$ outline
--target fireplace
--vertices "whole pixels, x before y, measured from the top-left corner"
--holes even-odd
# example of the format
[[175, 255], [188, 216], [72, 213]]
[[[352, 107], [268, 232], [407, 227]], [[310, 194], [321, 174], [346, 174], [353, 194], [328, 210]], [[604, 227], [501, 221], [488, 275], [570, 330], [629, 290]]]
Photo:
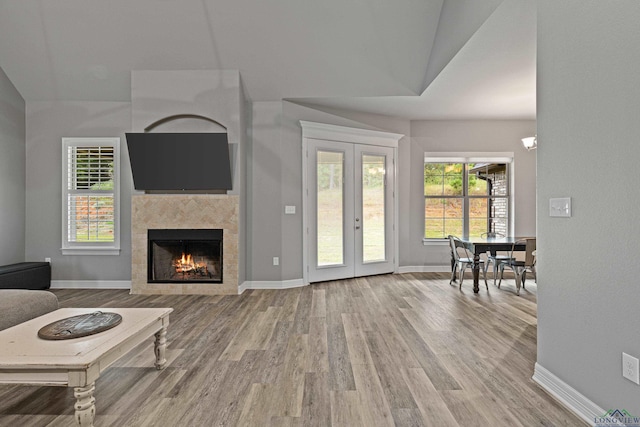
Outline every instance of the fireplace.
[[223, 229], [148, 229], [148, 283], [222, 283]]

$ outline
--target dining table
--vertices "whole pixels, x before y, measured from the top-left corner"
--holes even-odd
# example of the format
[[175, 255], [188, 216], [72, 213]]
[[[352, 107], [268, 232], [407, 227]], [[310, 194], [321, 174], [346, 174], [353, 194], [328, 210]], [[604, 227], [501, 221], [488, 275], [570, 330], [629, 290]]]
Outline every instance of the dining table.
[[[480, 255], [488, 252], [494, 255], [499, 251], [511, 251], [513, 249], [517, 251], [525, 251], [525, 241], [523, 241], [521, 237], [471, 237], [469, 238], [461, 238], [461, 240], [464, 244], [465, 248], [473, 254], [473, 264], [472, 268], [473, 276], [473, 289], [474, 293], [478, 293], [479, 289]], [[521, 244], [514, 245], [517, 241], [522, 241]]]

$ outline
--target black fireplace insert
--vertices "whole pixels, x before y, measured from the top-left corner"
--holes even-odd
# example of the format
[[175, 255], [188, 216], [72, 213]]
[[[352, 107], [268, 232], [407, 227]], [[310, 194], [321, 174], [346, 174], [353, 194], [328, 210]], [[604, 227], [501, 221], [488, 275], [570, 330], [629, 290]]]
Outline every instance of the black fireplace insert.
[[223, 230], [219, 229], [149, 229], [148, 234], [148, 283], [222, 283]]

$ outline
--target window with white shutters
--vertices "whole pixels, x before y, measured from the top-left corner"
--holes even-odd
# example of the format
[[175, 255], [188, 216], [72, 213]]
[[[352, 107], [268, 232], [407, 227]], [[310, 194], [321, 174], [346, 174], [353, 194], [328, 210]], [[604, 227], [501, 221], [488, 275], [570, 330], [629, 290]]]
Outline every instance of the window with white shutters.
[[62, 250], [64, 254], [119, 254], [119, 138], [63, 138], [63, 240]]

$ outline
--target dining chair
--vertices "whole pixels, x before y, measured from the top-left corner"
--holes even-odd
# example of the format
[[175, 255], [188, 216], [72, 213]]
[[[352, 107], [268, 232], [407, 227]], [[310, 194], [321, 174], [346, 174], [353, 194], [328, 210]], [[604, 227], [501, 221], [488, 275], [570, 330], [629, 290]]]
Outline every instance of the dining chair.
[[[497, 276], [499, 264], [503, 261], [510, 261], [511, 257], [508, 253], [498, 252], [494, 255], [487, 251], [487, 259], [484, 265], [484, 269], [485, 277], [490, 264], [493, 264], [493, 271], [494, 287], [496, 284]], [[506, 237], [503, 234], [495, 232], [486, 232], [481, 234], [481, 238], [487, 239], [492, 238], [502, 238]]]
[[[450, 282], [450, 286], [456, 279], [456, 270], [459, 270], [460, 274], [460, 278], [459, 289], [461, 289], [464, 277], [464, 273], [467, 267], [473, 266], [473, 257], [469, 252], [462, 241], [457, 237], [449, 234], [448, 238], [453, 259], [452, 272]], [[486, 288], [488, 289], [488, 284], [486, 278], [486, 270], [484, 267], [484, 260], [480, 259], [480, 269], [482, 270]]]
[[[536, 238], [518, 239], [512, 246], [510, 254], [511, 260], [502, 261], [499, 266], [500, 272], [500, 278], [498, 284], [498, 288], [500, 288], [505, 268], [509, 268], [513, 270], [515, 276], [516, 286], [516, 294], [519, 295], [521, 286], [524, 288], [526, 279], [527, 271], [533, 274], [534, 280], [537, 280], [535, 267], [536, 261]], [[516, 250], [516, 247], [520, 247], [524, 245], [524, 251], [520, 250]]]

